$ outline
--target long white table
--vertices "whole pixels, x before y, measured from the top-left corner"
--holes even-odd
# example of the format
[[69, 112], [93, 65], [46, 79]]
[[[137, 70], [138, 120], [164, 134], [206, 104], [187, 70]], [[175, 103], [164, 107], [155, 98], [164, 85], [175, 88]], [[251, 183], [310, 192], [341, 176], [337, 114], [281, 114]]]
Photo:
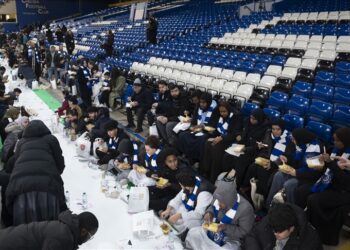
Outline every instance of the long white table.
[[[158, 236], [153, 238], [145, 240], [140, 240], [132, 234], [132, 215], [128, 214], [127, 209], [127, 204], [120, 199], [107, 198], [101, 191], [101, 171], [91, 169], [87, 166], [87, 162], [80, 162], [76, 156], [75, 144], [64, 137], [62, 133], [56, 133], [55, 135], [58, 139], [62, 148], [66, 166], [62, 176], [64, 183], [65, 190], [68, 190], [70, 194], [70, 209], [75, 213], [83, 212], [81, 206], [77, 203], [81, 202], [82, 193], [86, 192], [88, 199], [88, 207], [87, 211], [94, 213], [98, 219], [99, 223], [99, 229], [93, 239], [82, 245], [80, 249], [171, 249], [184, 249], [178, 239], [171, 232], [170, 236], [164, 236], [159, 229], [160, 222], [155, 219], [154, 233]], [[39, 115], [33, 119], [40, 119], [51, 129], [52, 118], [54, 114], [42, 100], [30, 89], [21, 87], [23, 92], [20, 96], [19, 100], [15, 105], [33, 108]], [[10, 81], [7, 87], [11, 90], [24, 82], [19, 80], [14, 82]]]

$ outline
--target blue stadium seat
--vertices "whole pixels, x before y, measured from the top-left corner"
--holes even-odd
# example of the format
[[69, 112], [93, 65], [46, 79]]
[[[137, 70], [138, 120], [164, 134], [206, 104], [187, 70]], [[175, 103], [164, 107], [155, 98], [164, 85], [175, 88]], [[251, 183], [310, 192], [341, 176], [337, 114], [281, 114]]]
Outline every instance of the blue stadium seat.
[[318, 122], [312, 121], [311, 121], [307, 123], [306, 128], [316, 134], [323, 142], [328, 143], [330, 142], [332, 134], [332, 127], [326, 124]]
[[334, 106], [334, 110], [332, 119], [332, 123], [333, 127], [336, 127], [345, 126], [349, 127], [350, 121], [350, 106], [342, 104], [335, 104]]
[[273, 91], [275, 92], [272, 92], [268, 100], [267, 101], [267, 107], [270, 108], [275, 109], [281, 111], [283, 111], [288, 101], [288, 95], [285, 93], [277, 91]]
[[289, 131], [293, 131], [296, 128], [300, 128], [304, 127], [304, 119], [302, 117], [295, 115], [289, 114], [285, 114], [282, 119], [285, 121], [285, 125], [287, 130]]
[[333, 85], [335, 78], [335, 74], [330, 72], [320, 71], [321, 72], [317, 72], [315, 79], [316, 84], [317, 83], [329, 85]]
[[271, 121], [273, 121], [279, 118], [280, 118], [281, 114], [280, 112], [274, 109], [266, 108], [263, 109], [264, 112]]
[[293, 95], [288, 102], [286, 108], [287, 113], [292, 114], [298, 115], [300, 116], [304, 116], [309, 107], [309, 99], [306, 98], [302, 96], [297, 95]]
[[285, 63], [287, 59], [285, 56], [274, 56], [271, 62], [272, 65], [278, 65], [283, 66]]
[[333, 100], [334, 103], [339, 103], [350, 104], [350, 89], [343, 88], [337, 87], [335, 89]]
[[335, 69], [337, 74], [350, 74], [350, 62], [349, 62], [342, 61], [337, 63]]
[[312, 102], [309, 109], [307, 113], [308, 120], [323, 122], [327, 122], [332, 116], [333, 112], [333, 105], [329, 103], [323, 101], [317, 100], [312, 100]]
[[313, 88], [311, 96], [312, 98], [326, 101], [330, 101], [333, 99], [334, 89], [332, 86], [324, 85], [315, 84], [314, 89]]
[[350, 88], [350, 74], [346, 75], [340, 74], [342, 75], [337, 75], [335, 80], [334, 85], [339, 87]]
[[255, 103], [248, 102], [244, 103], [244, 104], [241, 110], [241, 111], [244, 117], [249, 117], [252, 111], [260, 107]]
[[264, 74], [267, 69], [268, 65], [265, 63], [256, 63], [255, 66], [255, 68], [254, 68], [256, 72], [262, 75], [263, 74]]
[[312, 89], [312, 84], [307, 82], [297, 81], [294, 85], [292, 89], [292, 93], [295, 94], [297, 94], [303, 96], [307, 98], [310, 98], [311, 93]]

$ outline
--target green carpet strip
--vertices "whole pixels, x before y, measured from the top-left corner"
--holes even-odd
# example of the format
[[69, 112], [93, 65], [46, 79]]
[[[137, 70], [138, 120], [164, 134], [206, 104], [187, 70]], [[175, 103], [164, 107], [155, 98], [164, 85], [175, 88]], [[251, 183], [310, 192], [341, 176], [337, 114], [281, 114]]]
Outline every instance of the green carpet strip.
[[58, 109], [61, 105], [61, 103], [54, 97], [50, 94], [49, 94], [47, 90], [43, 90], [39, 89], [40, 90], [35, 90], [33, 92], [48, 106], [51, 110], [55, 110]]

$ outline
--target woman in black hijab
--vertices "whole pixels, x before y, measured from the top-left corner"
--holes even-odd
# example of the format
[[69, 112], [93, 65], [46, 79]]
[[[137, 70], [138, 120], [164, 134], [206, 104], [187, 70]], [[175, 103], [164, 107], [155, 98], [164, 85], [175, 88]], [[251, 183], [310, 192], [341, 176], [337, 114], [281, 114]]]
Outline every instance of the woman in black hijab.
[[254, 161], [256, 154], [257, 142], [261, 142], [268, 127], [268, 123], [265, 115], [262, 109], [259, 108], [252, 111], [250, 117], [245, 120], [242, 132], [235, 137], [234, 143], [244, 145], [243, 151], [237, 156], [232, 155], [226, 152], [223, 158], [223, 171], [229, 171], [235, 168], [236, 172], [236, 176], [237, 188], [240, 188], [245, 176], [248, 166]]
[[212, 138], [208, 139], [205, 143], [205, 147], [203, 155], [200, 162], [199, 169], [200, 173], [204, 176], [208, 178], [211, 183], [215, 183], [217, 177], [222, 171], [222, 159], [226, 149], [232, 144], [235, 138], [239, 133], [242, 127], [242, 120], [241, 115], [237, 112], [233, 111], [231, 107], [228, 102], [221, 102], [218, 107], [220, 115], [220, 117], [215, 129], [212, 133]]
[[187, 158], [193, 162], [199, 161], [202, 157], [205, 141], [211, 136], [205, 129], [205, 127], [210, 127], [215, 128], [220, 116], [218, 110], [216, 101], [212, 99], [212, 96], [208, 93], [202, 93], [198, 107], [196, 108], [192, 117], [190, 129], [184, 132], [180, 133], [179, 138], [177, 142], [177, 149], [181, 152], [185, 154]]
[[350, 202], [350, 169], [343, 166], [339, 160], [341, 158], [350, 159], [350, 128], [341, 128], [336, 130], [333, 136], [334, 142], [334, 148], [331, 152], [331, 154], [324, 153], [321, 157], [326, 163], [327, 168], [324, 174], [319, 178], [315, 184], [302, 187], [301, 185], [297, 192], [297, 200], [302, 207], [305, 207], [305, 203], [302, 199], [306, 193], [308, 194], [306, 204], [307, 210], [307, 214], [311, 223], [317, 230], [324, 244], [331, 245], [337, 245], [338, 243], [340, 231], [344, 223], [348, 226], [349, 222]]

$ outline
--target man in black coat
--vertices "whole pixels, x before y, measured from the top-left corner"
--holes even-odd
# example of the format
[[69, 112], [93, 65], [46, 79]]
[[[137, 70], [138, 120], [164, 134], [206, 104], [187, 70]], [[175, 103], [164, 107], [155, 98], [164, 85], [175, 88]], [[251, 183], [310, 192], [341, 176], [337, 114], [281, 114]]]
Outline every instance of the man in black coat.
[[65, 38], [66, 48], [69, 55], [71, 56], [75, 48], [75, 42], [73, 32], [70, 30], [68, 30], [65, 36]]
[[14, 225], [36, 221], [50, 220], [57, 219], [58, 214], [66, 209], [63, 182], [61, 175], [65, 167], [64, 159], [62, 153], [59, 143], [56, 137], [52, 135], [50, 131], [42, 121], [35, 120], [30, 122], [26, 129], [24, 130], [22, 138], [16, 145], [15, 158], [15, 163], [6, 192], [6, 204], [10, 211], [13, 211]]
[[157, 42], [157, 36], [158, 22], [155, 18], [154, 16], [150, 15], [148, 24], [146, 32], [147, 32], [147, 40], [152, 44], [156, 44]]
[[58, 216], [58, 220], [52, 221], [33, 222], [29, 224], [25, 224], [0, 230], [0, 250], [15, 250], [20, 249], [35, 250], [39, 249], [62, 250], [73, 250], [78, 249], [78, 246], [90, 240], [97, 231], [99, 226], [97, 218], [91, 212], [84, 212], [78, 215], [72, 214], [68, 209]]
[[137, 78], [134, 82], [133, 87], [134, 92], [132, 96], [128, 98], [128, 103], [126, 104], [126, 108], [128, 124], [127, 127], [130, 128], [135, 127], [133, 119], [133, 116], [132, 112], [133, 110], [136, 114], [137, 118], [137, 127], [135, 131], [136, 132], [138, 133], [143, 131], [142, 126], [143, 121], [146, 113], [150, 109], [153, 102], [153, 96], [151, 92], [144, 86], [142, 85], [141, 80]]
[[[157, 84], [158, 84], [158, 97], [157, 102], [156, 102], [152, 104], [152, 109], [156, 110], [153, 113], [150, 109], [147, 113], [147, 118], [149, 126], [151, 126], [154, 124], [155, 120], [156, 117], [161, 115], [165, 113], [167, 108], [166, 102], [167, 103], [168, 103], [170, 99], [170, 93], [167, 82], [163, 80], [159, 80]], [[162, 105], [163, 102], [166, 105]]]
[[87, 84], [89, 80], [91, 77], [91, 71], [95, 64], [94, 62], [90, 60], [87, 64], [87, 68], [85, 65], [84, 67], [84, 61], [83, 63], [80, 67], [77, 73], [77, 78], [79, 90], [79, 92], [81, 99], [82, 99], [85, 106], [88, 107], [92, 106], [91, 97], [92, 93]]
[[252, 250], [271, 250], [275, 249], [292, 250], [319, 250], [323, 249], [320, 239], [315, 229], [307, 221], [304, 211], [296, 205], [275, 203], [270, 209], [268, 215], [261, 220], [252, 230], [245, 239], [245, 249]]
[[52, 76], [54, 73], [56, 83], [58, 79], [58, 75], [57, 66], [58, 68], [60, 64], [60, 60], [59, 55], [56, 50], [56, 47], [53, 45], [51, 45], [49, 51], [47, 51], [45, 58], [45, 64], [48, 71], [48, 80], [50, 81], [52, 80]]
[[107, 56], [112, 56], [113, 54], [114, 37], [114, 35], [111, 29], [110, 31], [109, 29], [107, 39], [105, 43], [103, 45], [104, 50], [105, 48], [105, 52]]

